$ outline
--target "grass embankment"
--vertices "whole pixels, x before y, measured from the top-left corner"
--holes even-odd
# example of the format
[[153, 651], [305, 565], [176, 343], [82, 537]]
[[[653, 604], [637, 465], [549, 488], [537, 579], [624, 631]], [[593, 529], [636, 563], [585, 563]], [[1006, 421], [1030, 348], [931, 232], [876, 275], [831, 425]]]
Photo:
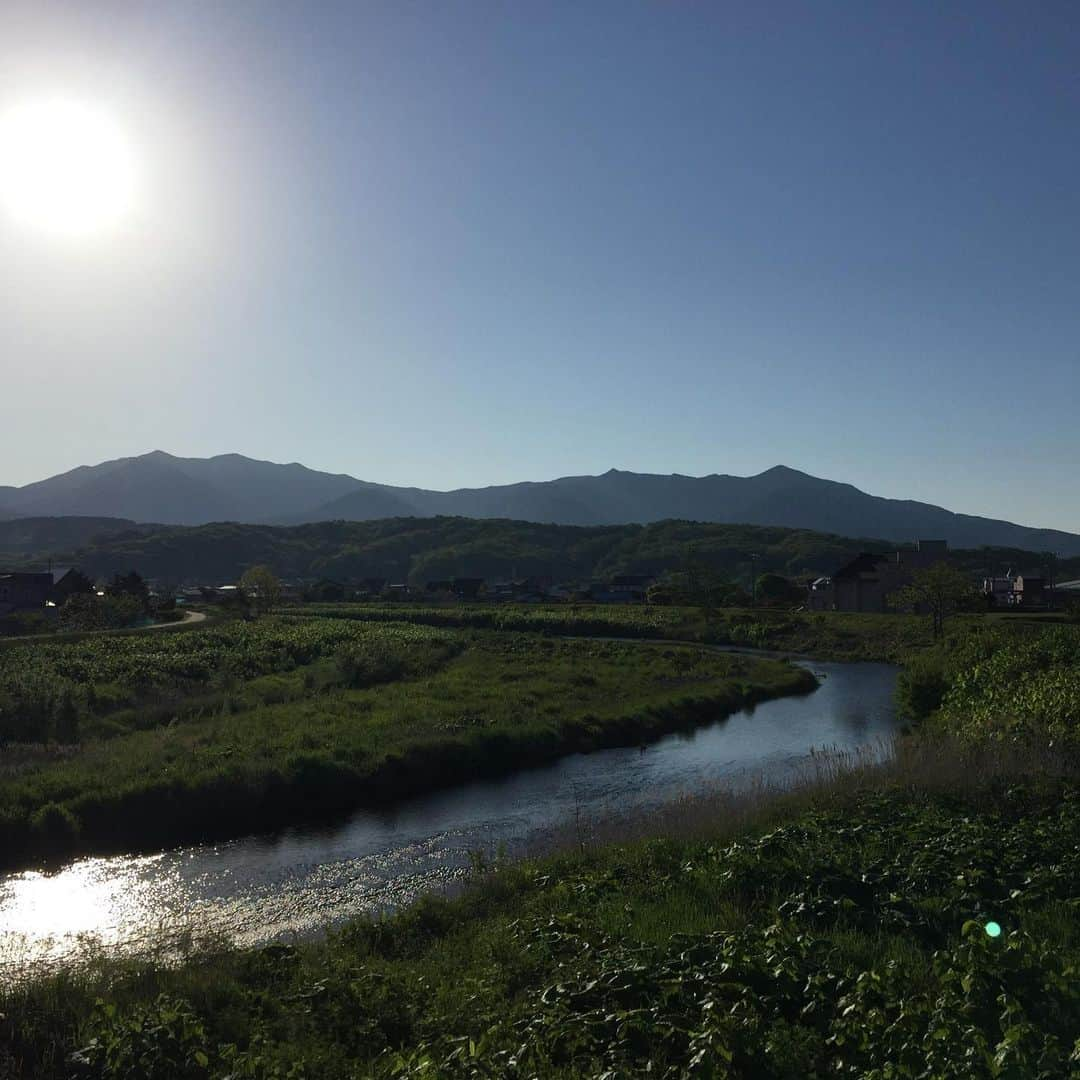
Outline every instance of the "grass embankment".
[[[763, 1078], [864, 1077], [1075, 1077], [1080, 1057], [1080, 856], [1076, 844], [1080, 821], [1075, 770], [1052, 775], [1056, 759], [1009, 752], [977, 753], [935, 745], [906, 753], [890, 769], [851, 776], [779, 803], [702, 804], [645, 825], [671, 834], [654, 840], [630, 840], [498, 869], [458, 900], [428, 899], [388, 921], [358, 921], [323, 943], [203, 956], [171, 970], [136, 963], [110, 964], [0, 993], [0, 1057], [14, 1076], [67, 1077], [67, 1056], [78, 1049], [82, 1075], [105, 1077], [575, 1077], [683, 1076]], [[1003, 929], [996, 939], [984, 931], [991, 919]]]
[[[602, 636], [664, 639], [755, 648], [810, 655], [820, 659], [847, 661], [872, 660], [897, 662], [932, 643], [929, 618], [906, 615], [788, 612], [764, 609], [719, 609], [707, 614], [700, 608], [632, 605], [574, 604], [540, 605], [451, 604], [426, 606], [403, 603], [399, 604], [337, 604], [305, 605], [294, 610], [312, 616], [375, 622], [403, 622], [440, 627], [464, 627], [570, 636]], [[959, 634], [982, 623], [983, 616], [964, 616], [955, 618], [951, 629]]]
[[961, 737], [969, 743], [1026, 741], [1034, 739], [1062, 747], [1080, 745], [1080, 627], [1022, 622], [988, 621], [976, 630], [950, 637], [937, 647], [910, 659], [898, 681], [899, 700], [905, 712], [929, 729]]
[[[813, 689], [813, 676], [790, 665], [680, 646], [655, 648], [608, 642], [562, 641], [525, 634], [505, 635], [313, 620], [271, 620], [153, 642], [143, 639], [89, 643], [25, 659], [38, 665], [11, 678], [7, 691], [24, 693], [27, 703], [44, 682], [42, 724], [68, 723], [74, 696], [91, 712], [79, 722], [80, 740], [75, 746], [9, 749], [0, 779], [0, 861], [21, 865], [44, 854], [149, 849], [206, 838], [232, 836], [389, 801], [414, 792], [550, 760], [569, 752], [642, 741], [724, 715], [756, 700]], [[130, 705], [126, 692], [167, 696], [167, 706]], [[50, 663], [65, 681], [57, 705], [50, 695]], [[207, 707], [206, 683], [217, 684]]]

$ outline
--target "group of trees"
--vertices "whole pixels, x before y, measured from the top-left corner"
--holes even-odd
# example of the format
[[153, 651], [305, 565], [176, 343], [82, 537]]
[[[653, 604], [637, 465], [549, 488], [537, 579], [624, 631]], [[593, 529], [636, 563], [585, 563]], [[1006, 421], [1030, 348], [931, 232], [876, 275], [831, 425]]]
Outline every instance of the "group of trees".
[[56, 600], [61, 628], [70, 631], [85, 631], [122, 628], [136, 625], [151, 614], [150, 590], [145, 580], [135, 570], [115, 575], [100, 593], [87, 576], [75, 569], [61, 581], [63, 596], [58, 595]]
[[959, 569], [945, 561], [940, 561], [928, 567], [914, 571], [911, 582], [895, 592], [890, 599], [898, 610], [927, 614], [931, 617], [934, 639], [940, 638], [943, 634], [945, 620], [951, 615], [964, 608], [973, 606], [977, 600], [978, 595], [969, 577]]

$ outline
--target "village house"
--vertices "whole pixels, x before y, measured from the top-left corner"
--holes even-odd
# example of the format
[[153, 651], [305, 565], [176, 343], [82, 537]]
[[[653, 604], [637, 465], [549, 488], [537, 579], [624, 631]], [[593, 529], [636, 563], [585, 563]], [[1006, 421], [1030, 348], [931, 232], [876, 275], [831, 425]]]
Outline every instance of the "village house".
[[919, 540], [914, 548], [884, 553], [862, 553], [828, 577], [818, 578], [809, 585], [807, 606], [813, 611], [882, 612], [891, 610], [889, 596], [912, 580], [913, 572], [947, 559], [948, 551], [947, 542], [943, 540]]
[[485, 587], [485, 578], [474, 578], [458, 577], [451, 580], [451, 591], [460, 600], [476, 599]]
[[629, 595], [631, 602], [645, 602], [647, 591], [655, 579], [649, 575], [620, 575], [613, 578], [609, 587], [612, 593]]
[[645, 603], [648, 588], [654, 581], [654, 577], [643, 575], [622, 575], [613, 577], [610, 582], [592, 582], [588, 591], [591, 600], [600, 603]]
[[[986, 596], [990, 597], [995, 607], [1017, 607], [1036, 608], [1049, 606], [1052, 596], [1052, 591], [1044, 575], [1039, 570], [1015, 574], [1010, 570], [1003, 576], [983, 579], [982, 591]], [[1057, 586], [1058, 591], [1063, 586]]]
[[0, 574], [0, 616], [19, 611], [43, 610], [50, 598], [54, 583], [54, 575], [50, 572], [9, 572]]

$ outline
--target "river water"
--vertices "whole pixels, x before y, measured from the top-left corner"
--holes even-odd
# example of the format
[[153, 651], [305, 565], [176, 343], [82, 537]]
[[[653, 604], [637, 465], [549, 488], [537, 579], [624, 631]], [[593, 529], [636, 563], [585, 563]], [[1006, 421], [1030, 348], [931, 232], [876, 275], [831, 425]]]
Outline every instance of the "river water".
[[820, 677], [821, 686], [811, 694], [766, 702], [686, 734], [671, 735], [643, 749], [637, 747], [578, 754], [498, 780], [475, 782], [404, 801], [386, 810], [358, 812], [338, 823], [142, 855], [78, 859], [47, 873], [28, 871], [0, 876], [0, 977], [73, 963], [104, 949], [111, 954], [164, 953], [210, 934], [245, 946], [309, 935], [355, 915], [395, 909], [427, 891], [450, 889], [466, 875], [477, 851], [517, 853], [537, 847], [546, 835], [614, 815], [639, 814], [676, 799], [760, 783], [783, 784], [801, 771], [812, 749], [854, 750], [886, 747], [899, 727], [892, 700], [897, 670], [885, 664], [800, 662]]

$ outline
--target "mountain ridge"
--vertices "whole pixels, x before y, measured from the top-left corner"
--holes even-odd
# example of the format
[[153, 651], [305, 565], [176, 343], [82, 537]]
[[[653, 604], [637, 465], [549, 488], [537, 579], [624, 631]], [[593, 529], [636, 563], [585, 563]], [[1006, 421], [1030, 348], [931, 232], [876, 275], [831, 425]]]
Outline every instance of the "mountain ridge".
[[379, 484], [341, 473], [320, 472], [296, 462], [278, 464], [231, 453], [205, 458], [185, 458], [159, 450], [82, 467], [20, 487], [0, 487], [0, 518], [74, 516], [108, 517], [170, 525], [199, 525], [217, 521], [293, 525], [333, 520], [368, 521], [396, 517], [456, 516], [573, 525], [607, 525], [678, 520], [809, 529], [844, 536], [878, 536], [901, 543], [922, 537], [944, 539], [959, 547], [1004, 546], [1080, 556], [1080, 535], [1060, 530], [1035, 528], [1004, 520], [956, 513], [934, 504], [875, 496], [844, 482], [818, 477], [782, 464], [745, 478], [716, 472], [700, 477], [635, 472], [613, 468], [604, 473], [444, 491]]

